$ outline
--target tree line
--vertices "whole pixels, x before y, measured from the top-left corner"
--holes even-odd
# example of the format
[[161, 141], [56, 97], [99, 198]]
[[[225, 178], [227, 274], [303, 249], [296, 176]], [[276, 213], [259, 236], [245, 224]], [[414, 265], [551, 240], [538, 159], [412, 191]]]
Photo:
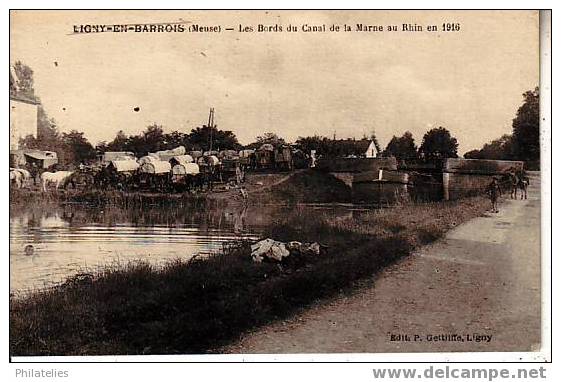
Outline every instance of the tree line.
[[[411, 132], [407, 131], [400, 137], [393, 136], [384, 150], [381, 149], [374, 133], [369, 137], [363, 137], [363, 140], [373, 141], [380, 156], [387, 157], [393, 156], [400, 160], [423, 159], [430, 159], [453, 158], [457, 157], [458, 142], [456, 138], [452, 137], [449, 131], [443, 127], [439, 127], [430, 130], [424, 135], [422, 143], [420, 147], [416, 146], [415, 141]], [[337, 157], [352, 151], [351, 147], [355, 145], [356, 140], [333, 140], [329, 138], [317, 135], [310, 137], [299, 137], [296, 144], [306, 152], [314, 149], [318, 155], [329, 157]]]
[[532, 90], [528, 91], [523, 94], [523, 103], [518, 109], [512, 123], [512, 133], [504, 135], [486, 144], [480, 150], [472, 150], [464, 154], [465, 158], [478, 159], [517, 160], [522, 160], [533, 164], [539, 166], [540, 154], [539, 129], [539, 86]]
[[[19, 143], [22, 147], [56, 151], [62, 163], [74, 163], [88, 161], [105, 151], [130, 151], [140, 156], [153, 152], [184, 146], [188, 151], [195, 150], [207, 151], [211, 145], [215, 150], [251, 148], [255, 149], [266, 143], [274, 145], [286, 144], [285, 140], [274, 133], [268, 132], [256, 137], [255, 141], [245, 146], [241, 145], [233, 132], [228, 130], [220, 130], [216, 125], [212, 126], [203, 125], [194, 128], [188, 133], [176, 131], [165, 133], [162, 126], [155, 123], [149, 126], [139, 134], [128, 136], [120, 129], [113, 140], [101, 142], [94, 147], [81, 132], [72, 129], [69, 133], [59, 131], [55, 119], [49, 118], [43, 107], [39, 105], [37, 137], [27, 136]], [[490, 142], [478, 150], [472, 150], [464, 154], [465, 158], [539, 161], [539, 88], [523, 93], [524, 101], [518, 110], [512, 124], [513, 132]], [[437, 127], [426, 132], [418, 148], [411, 132], [407, 131], [400, 137], [394, 135], [382, 151], [375, 134], [362, 139], [373, 141], [380, 156], [393, 156], [400, 160], [422, 159], [426, 160], [458, 157], [458, 142], [445, 127]], [[336, 157], [352, 151], [350, 146], [355, 145], [354, 140], [338, 140], [316, 135], [307, 137], [299, 137], [294, 144], [308, 154], [313, 149], [320, 156]], [[18, 61], [14, 66], [18, 79], [18, 90], [28, 98], [40, 101], [34, 92], [32, 69]]]
[[114, 139], [110, 142], [101, 142], [96, 147], [97, 152], [114, 151], [129, 151], [133, 152], [138, 156], [144, 156], [151, 152], [171, 149], [180, 146], [184, 146], [188, 151], [195, 150], [199, 150], [204, 151], [208, 150], [212, 142], [213, 149], [222, 150], [230, 149], [235, 150], [240, 150], [242, 146], [235, 135], [232, 131], [218, 129], [216, 126], [204, 126], [193, 128], [189, 134], [176, 131], [169, 133], [165, 133], [162, 126], [157, 124], [152, 124], [145, 129], [141, 134], [129, 136], [125, 135], [123, 131], [119, 131]]
[[[512, 123], [512, 133], [504, 135], [486, 144], [482, 148], [469, 151], [464, 154], [464, 158], [469, 159], [514, 160], [527, 161], [529, 168], [538, 168], [540, 156], [539, 129], [539, 86], [533, 90], [523, 93], [523, 103], [518, 109]], [[399, 159], [424, 159], [453, 158], [457, 157], [458, 142], [447, 129], [440, 127], [429, 131], [424, 135], [421, 146], [417, 148], [412, 134], [407, 130], [401, 137], [393, 136], [382, 154], [386, 156], [394, 156]]]

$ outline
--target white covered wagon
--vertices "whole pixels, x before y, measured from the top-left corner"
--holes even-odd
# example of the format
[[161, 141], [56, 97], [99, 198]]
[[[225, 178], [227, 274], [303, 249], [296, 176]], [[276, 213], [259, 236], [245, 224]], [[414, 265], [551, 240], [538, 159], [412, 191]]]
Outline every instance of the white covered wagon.
[[142, 165], [146, 163], [152, 163], [158, 161], [160, 161], [160, 159], [158, 155], [154, 153], [149, 153], [148, 155], [141, 157], [138, 161], [139, 164]]
[[173, 149], [158, 151], [154, 153], [160, 160], [164, 161], [168, 161], [172, 158], [176, 156], [181, 156], [186, 154], [186, 151], [184, 146], [179, 146]]
[[139, 167], [139, 165], [135, 159], [123, 159], [121, 160], [113, 160], [98, 173], [96, 183], [103, 188], [114, 188], [122, 190], [126, 190], [132, 186], [134, 182], [134, 177]]
[[171, 169], [170, 163], [166, 161], [152, 161], [150, 162], [146, 162], [140, 165], [138, 173], [138, 177], [137, 184], [140, 189], [148, 189], [148, 190], [164, 192], [168, 190], [170, 185]]
[[171, 170], [171, 164], [166, 161], [152, 161], [150, 162], [146, 162], [140, 165], [140, 173], [159, 175], [164, 174], [169, 174]]
[[177, 162], [172, 168], [172, 175], [182, 176], [187, 175], [194, 175], [199, 174], [200, 170], [198, 164], [191, 162]]
[[193, 162], [192, 158], [188, 155], [178, 157], [174, 157], [169, 163], [173, 163], [172, 170], [171, 169], [172, 177], [172, 183], [174, 188], [178, 191], [186, 191], [191, 189], [195, 184], [198, 179], [200, 173], [200, 169], [198, 164]]
[[126, 159], [122, 160], [114, 160], [109, 162], [108, 168], [112, 171], [119, 173], [131, 173], [135, 171], [139, 168], [139, 165], [136, 160], [130, 159]]

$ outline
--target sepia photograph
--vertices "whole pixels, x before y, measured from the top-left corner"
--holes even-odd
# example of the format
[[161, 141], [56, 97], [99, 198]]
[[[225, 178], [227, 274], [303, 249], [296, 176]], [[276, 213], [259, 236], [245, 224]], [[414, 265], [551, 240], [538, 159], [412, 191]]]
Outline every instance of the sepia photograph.
[[551, 253], [542, 253], [542, 219], [549, 221], [550, 211], [542, 210], [543, 199], [552, 195], [542, 187], [544, 124], [544, 85], [540, 69], [552, 13], [534, 10], [30, 10], [9, 10], [9, 354], [12, 361], [49, 357], [217, 355], [252, 355], [440, 353], [476, 353], [475, 358], [485, 361], [486, 353], [507, 352], [542, 353], [549, 341], [543, 282], [549, 271]]

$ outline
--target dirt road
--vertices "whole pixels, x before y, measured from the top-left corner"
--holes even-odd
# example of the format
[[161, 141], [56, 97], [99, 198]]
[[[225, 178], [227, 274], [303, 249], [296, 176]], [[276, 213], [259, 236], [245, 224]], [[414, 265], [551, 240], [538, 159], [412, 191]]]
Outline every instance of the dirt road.
[[441, 240], [430, 246], [426, 247], [387, 269], [350, 295], [317, 305], [290, 320], [276, 323], [248, 334], [237, 343], [223, 350], [232, 353], [345, 353], [467, 351], [527, 351], [539, 348], [540, 337], [540, 210], [539, 175], [533, 175], [527, 201], [504, 199], [500, 213], [477, 218], [452, 230]]

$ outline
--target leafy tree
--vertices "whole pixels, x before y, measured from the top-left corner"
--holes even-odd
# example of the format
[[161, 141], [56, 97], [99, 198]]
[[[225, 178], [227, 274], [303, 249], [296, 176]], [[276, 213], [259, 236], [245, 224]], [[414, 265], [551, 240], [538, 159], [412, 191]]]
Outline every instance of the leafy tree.
[[36, 149], [37, 147], [37, 143], [36, 145], [37, 138], [31, 134], [19, 139], [19, 147], [21, 148], [32, 149]]
[[67, 158], [66, 162], [79, 163], [87, 161], [95, 158], [96, 153], [93, 147], [88, 140], [84, 137], [84, 133], [76, 130], [72, 130], [68, 133], [62, 133], [62, 141], [64, 150], [63, 150]]
[[328, 145], [330, 140], [325, 137], [316, 135], [309, 137], [299, 137], [295, 142], [298, 148], [304, 152], [308, 154], [313, 150], [316, 150], [316, 155], [324, 155], [327, 151], [326, 149]]
[[370, 140], [366, 138], [359, 140], [353, 139], [329, 140], [325, 141], [326, 145], [323, 150], [323, 154], [328, 157], [342, 157], [353, 156], [360, 157], [364, 155], [365, 146], [357, 143], [365, 141], [369, 144]]
[[111, 142], [106, 145], [106, 149], [103, 151], [127, 151], [128, 147], [128, 138], [125, 133], [121, 130], [120, 129], [117, 133], [115, 138]]
[[146, 146], [150, 147], [149, 151], [158, 151], [163, 149], [164, 141], [164, 136], [163, 127], [155, 123], [147, 127], [147, 129], [143, 132], [143, 136]]
[[203, 126], [192, 129], [190, 134], [188, 136], [188, 141], [195, 149], [204, 151], [209, 150], [212, 145], [212, 150], [217, 150], [232, 149], [237, 150], [241, 147], [235, 135], [232, 131], [220, 130], [215, 126], [210, 127], [204, 124]]
[[108, 151], [112, 151], [108, 149], [108, 143], [105, 141], [100, 141], [102, 142], [98, 142], [98, 143], [95, 147], [96, 155], [100, 155], [105, 152]]
[[457, 150], [458, 146], [457, 139], [451, 136], [450, 132], [445, 127], [441, 127], [437, 128], [433, 128], [424, 135], [422, 143], [419, 149], [419, 154], [422, 159], [432, 159], [457, 158]]
[[34, 92], [34, 87], [33, 70], [28, 66], [24, 64], [20, 61], [16, 61], [13, 67], [17, 77], [17, 85], [19, 94], [31, 99], [36, 99]]
[[180, 146], [184, 146], [188, 150], [190, 150], [192, 146], [188, 139], [188, 135], [184, 133], [178, 131], [174, 131], [168, 134], [165, 134], [164, 139], [164, 144], [167, 149], [171, 149]]
[[255, 149], [259, 148], [261, 145], [266, 144], [271, 144], [275, 146], [286, 144], [286, 142], [283, 138], [278, 136], [276, 133], [271, 132], [267, 132], [262, 135], [258, 136], [257, 135], [255, 142], [251, 143], [246, 147]]
[[53, 119], [53, 124], [49, 126], [45, 126], [39, 130], [38, 136], [29, 135], [20, 141], [20, 146], [25, 148], [52, 151], [56, 152], [60, 163], [63, 164], [75, 164], [83, 161], [87, 161], [95, 158], [96, 153], [90, 142], [84, 137], [84, 133], [72, 130], [68, 133], [59, 133]]
[[399, 159], [410, 159], [417, 158], [417, 147], [415, 144], [414, 139], [411, 132], [407, 131], [400, 137], [393, 136], [386, 148], [384, 152], [384, 156], [393, 156]]
[[478, 150], [472, 150], [464, 154], [465, 159], [480, 159], [503, 160], [509, 160], [513, 159], [513, 154], [512, 135], [506, 134], [500, 138], [494, 140], [489, 143], [485, 144], [482, 149]]
[[358, 140], [354, 139], [345, 139], [335, 140], [321, 136], [315, 135], [311, 137], [299, 137], [295, 143], [304, 152], [308, 153], [312, 150], [316, 150], [316, 154], [319, 156], [335, 158], [333, 157], [344, 157], [352, 155], [359, 157], [364, 155], [363, 149], [364, 151], [365, 145], [361, 142], [366, 141], [369, 143], [372, 138], [367, 138], [366, 136], [362, 139]]
[[479, 150], [472, 150], [464, 154], [465, 158], [476, 159], [494, 159], [534, 161], [539, 161], [540, 154], [539, 139], [539, 88], [537, 87], [532, 91], [528, 91], [523, 94], [524, 102], [517, 111], [516, 117], [513, 121], [513, 135], [506, 134], [499, 138], [485, 145]]
[[[162, 126], [158, 125], [154, 123], [154, 124], [148, 126], [141, 134], [128, 137], [125, 144], [123, 145], [121, 150], [114, 150], [117, 151], [132, 151], [138, 156], [144, 156], [151, 152], [159, 151], [165, 149], [164, 144], [164, 135]], [[124, 134], [122, 135], [118, 134], [116, 138], [118, 143], [122, 141]], [[109, 145], [111, 148], [111, 143]]]
[[161, 125], [154, 124], [147, 127], [145, 131], [140, 134], [127, 137], [123, 131], [119, 131], [113, 141], [106, 144], [98, 144], [97, 150], [101, 152], [108, 151], [132, 151], [138, 156], [143, 156], [156, 151], [172, 149], [182, 145], [188, 150], [194, 149], [201, 150], [208, 150], [210, 142], [211, 131], [212, 133], [213, 149], [221, 150], [224, 149], [239, 149], [241, 146], [233, 132], [219, 130], [215, 127], [211, 129], [206, 126], [194, 128], [189, 135], [178, 131], [174, 131], [170, 133], [164, 133]]
[[518, 160], [533, 161], [539, 160], [540, 156], [539, 131], [539, 86], [532, 91], [528, 91], [523, 94], [524, 102], [517, 111], [516, 117], [513, 121], [513, 134], [512, 138], [514, 155]]

